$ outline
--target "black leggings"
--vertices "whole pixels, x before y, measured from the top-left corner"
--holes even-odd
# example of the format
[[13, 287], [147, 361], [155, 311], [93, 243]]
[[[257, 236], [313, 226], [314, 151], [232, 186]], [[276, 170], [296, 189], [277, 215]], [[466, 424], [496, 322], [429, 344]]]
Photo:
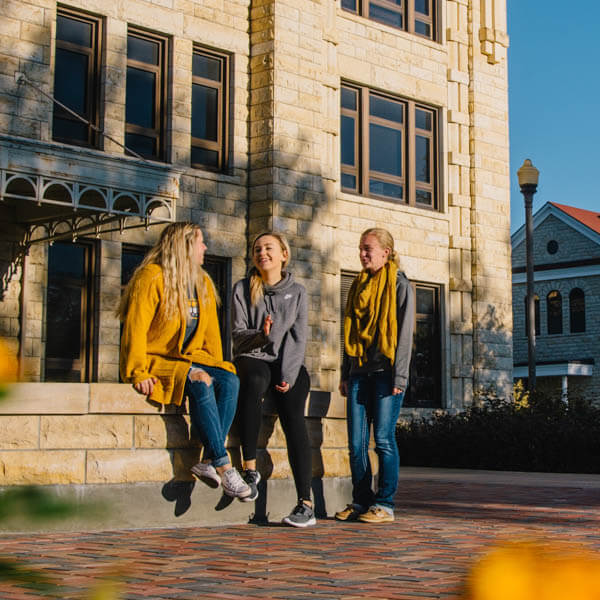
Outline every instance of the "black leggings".
[[310, 487], [312, 472], [311, 450], [304, 415], [305, 404], [310, 388], [310, 378], [306, 369], [302, 365], [295, 383], [286, 393], [279, 392], [273, 388], [281, 382], [280, 367], [276, 364], [245, 356], [241, 356], [234, 360], [240, 382], [240, 390], [238, 402], [238, 420], [244, 461], [256, 459], [257, 444], [262, 414], [262, 400], [267, 391], [274, 400], [286, 440], [289, 461], [299, 499], [310, 500]]

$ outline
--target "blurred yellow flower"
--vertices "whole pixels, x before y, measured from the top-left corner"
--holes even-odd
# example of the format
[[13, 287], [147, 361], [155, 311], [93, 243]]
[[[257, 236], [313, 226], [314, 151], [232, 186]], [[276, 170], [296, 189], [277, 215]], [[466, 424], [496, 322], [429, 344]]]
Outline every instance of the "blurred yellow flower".
[[467, 578], [464, 600], [600, 600], [600, 557], [588, 551], [565, 545], [548, 546], [537, 543], [512, 543], [503, 545], [494, 549], [473, 567]]
[[15, 356], [9, 352], [8, 344], [0, 337], [0, 384], [16, 381], [17, 375], [17, 361]]

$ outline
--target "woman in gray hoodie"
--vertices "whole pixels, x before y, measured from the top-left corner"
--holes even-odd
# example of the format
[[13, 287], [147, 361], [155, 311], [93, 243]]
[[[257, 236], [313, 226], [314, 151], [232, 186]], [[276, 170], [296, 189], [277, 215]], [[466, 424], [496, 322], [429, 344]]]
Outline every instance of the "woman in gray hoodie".
[[305, 404], [310, 388], [310, 378], [303, 364], [307, 340], [308, 314], [306, 291], [285, 269], [290, 259], [290, 248], [285, 238], [279, 233], [267, 232], [261, 234], [255, 239], [251, 250], [253, 265], [248, 278], [238, 281], [233, 288], [232, 319], [234, 361], [240, 381], [240, 393], [238, 401], [239, 424], [244, 466], [243, 476], [253, 492], [261, 478], [256, 468], [256, 449], [261, 420], [263, 396], [269, 394], [275, 403], [286, 440], [289, 460], [298, 496], [298, 504], [282, 522], [298, 528], [316, 524], [310, 492], [312, 471], [310, 445], [304, 417]]

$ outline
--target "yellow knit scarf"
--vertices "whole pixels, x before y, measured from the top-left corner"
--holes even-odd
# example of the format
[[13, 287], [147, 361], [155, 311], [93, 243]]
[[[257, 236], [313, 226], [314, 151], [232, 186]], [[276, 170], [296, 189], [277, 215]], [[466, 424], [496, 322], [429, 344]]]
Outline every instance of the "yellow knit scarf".
[[364, 270], [354, 279], [349, 292], [345, 311], [344, 326], [344, 335], [345, 349], [348, 356], [356, 357], [360, 367], [367, 361], [367, 350], [372, 344], [378, 332], [378, 350], [394, 364], [397, 341], [396, 295], [397, 267], [394, 262], [389, 262], [374, 275]]

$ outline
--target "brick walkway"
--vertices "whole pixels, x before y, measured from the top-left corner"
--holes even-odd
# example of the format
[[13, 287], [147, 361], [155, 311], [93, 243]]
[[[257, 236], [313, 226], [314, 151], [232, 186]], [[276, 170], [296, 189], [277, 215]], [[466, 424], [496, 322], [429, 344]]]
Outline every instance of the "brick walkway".
[[[22, 564], [42, 569], [61, 583], [52, 598], [90, 598], [89, 590], [106, 576], [119, 572], [121, 598], [142, 600], [147, 598], [186, 599], [190, 598], [311, 600], [320, 599], [424, 599], [457, 597], [466, 569], [496, 541], [510, 539], [562, 540], [581, 543], [600, 551], [600, 476], [589, 476], [590, 483], [564, 478], [557, 482], [517, 473], [508, 477], [470, 473], [463, 475], [437, 471], [410, 470], [402, 476], [395, 524], [382, 526], [338, 523], [331, 519], [319, 521], [317, 527], [302, 531], [277, 524], [184, 529], [141, 530], [78, 534], [5, 535], [0, 537], [0, 556], [18, 558]], [[0, 583], [0, 597], [5, 600], [49, 597], [15, 584]]]

